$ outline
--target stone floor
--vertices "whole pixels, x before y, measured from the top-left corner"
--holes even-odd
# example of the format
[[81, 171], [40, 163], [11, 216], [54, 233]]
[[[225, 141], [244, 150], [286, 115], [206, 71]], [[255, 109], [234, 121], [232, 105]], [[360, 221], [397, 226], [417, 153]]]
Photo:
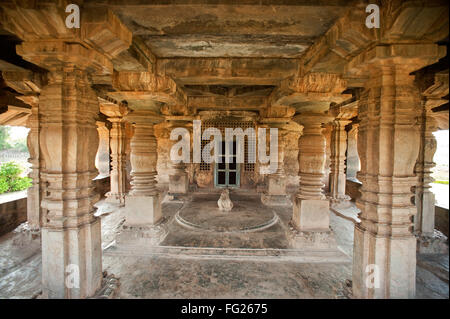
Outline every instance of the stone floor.
[[[200, 258], [196, 256], [158, 255], [137, 255], [119, 256], [105, 253], [103, 257], [103, 269], [121, 279], [117, 298], [351, 298], [351, 263], [300, 263], [278, 258], [267, 259], [255, 257], [248, 259], [225, 259], [219, 257]], [[0, 237], [0, 298], [33, 298], [40, 294], [41, 264], [40, 241], [39, 237], [33, 238], [22, 226], [12, 232]], [[449, 260], [448, 255], [419, 255], [417, 265], [417, 298], [448, 298], [448, 282]], [[357, 217], [357, 211], [352, 204], [336, 206], [335, 212], [330, 214], [331, 225], [336, 234], [336, 238], [341, 250], [351, 257], [353, 238], [353, 224]], [[97, 213], [102, 219], [102, 239], [104, 248], [111, 246], [124, 217], [123, 209], [101, 202]], [[187, 237], [180, 236], [179, 232], [182, 227], [172, 222], [170, 233], [163, 244], [177, 245], [184, 247], [191, 243], [201, 243], [192, 230], [184, 230]], [[259, 248], [278, 244], [276, 240], [263, 242], [251, 237], [247, 232], [233, 242], [221, 239], [213, 242], [232, 246], [245, 244], [244, 246], [259, 242]], [[184, 204], [175, 202], [163, 203], [163, 214], [170, 221]], [[278, 207], [273, 209], [282, 224], [289, 222], [292, 207]], [[282, 232], [266, 229], [262, 232], [271, 231], [279, 237]], [[247, 241], [241, 239], [252, 238]]]

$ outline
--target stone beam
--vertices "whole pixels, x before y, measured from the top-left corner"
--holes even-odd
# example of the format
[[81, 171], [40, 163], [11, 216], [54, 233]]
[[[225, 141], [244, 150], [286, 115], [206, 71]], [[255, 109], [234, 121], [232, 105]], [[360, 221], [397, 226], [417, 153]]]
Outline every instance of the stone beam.
[[170, 76], [178, 82], [182, 84], [216, 84], [239, 85], [276, 85], [282, 80], [294, 74], [298, 68], [298, 63], [297, 59], [288, 59], [266, 58], [259, 59], [239, 58], [174, 58], [172, 59], [159, 59], [157, 62], [157, 74]]
[[259, 110], [267, 107], [267, 97], [251, 97], [253, 96], [245, 97], [235, 97], [213, 96], [188, 96], [188, 106], [194, 110], [206, 110], [210, 109], [212, 110], [216, 109], [227, 110]]

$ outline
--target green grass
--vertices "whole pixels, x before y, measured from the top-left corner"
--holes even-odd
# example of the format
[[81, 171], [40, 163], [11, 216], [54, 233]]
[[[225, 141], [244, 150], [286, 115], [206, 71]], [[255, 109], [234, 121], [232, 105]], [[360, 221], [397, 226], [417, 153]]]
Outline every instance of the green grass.
[[443, 184], [444, 184], [448, 185], [449, 183], [449, 181], [437, 180], [432, 183]]

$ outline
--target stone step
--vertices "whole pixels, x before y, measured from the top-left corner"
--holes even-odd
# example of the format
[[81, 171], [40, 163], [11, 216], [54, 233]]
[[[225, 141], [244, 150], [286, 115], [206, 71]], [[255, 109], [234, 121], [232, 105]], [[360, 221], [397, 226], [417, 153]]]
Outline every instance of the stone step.
[[301, 263], [351, 263], [351, 258], [344, 253], [340, 249], [320, 250], [282, 249], [258, 249], [236, 248], [213, 248], [191, 247], [169, 246], [147, 247], [149, 248], [139, 247], [130, 247], [113, 242], [104, 249], [104, 255], [115, 256], [160, 256], [180, 258], [211, 259], [246, 260], [271, 261], [289, 261]]

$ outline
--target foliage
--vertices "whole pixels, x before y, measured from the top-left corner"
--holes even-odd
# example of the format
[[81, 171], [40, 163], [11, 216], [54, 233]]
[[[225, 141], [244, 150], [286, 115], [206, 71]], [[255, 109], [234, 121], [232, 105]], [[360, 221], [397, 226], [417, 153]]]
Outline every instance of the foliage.
[[28, 148], [27, 143], [25, 139], [15, 142], [11, 149], [13, 149], [17, 150], [21, 152], [28, 152]]
[[8, 141], [10, 128], [5, 126], [0, 126], [0, 150], [9, 149], [12, 147]]
[[5, 192], [18, 191], [26, 189], [31, 186], [31, 178], [27, 177], [20, 177], [23, 171], [19, 164], [12, 162], [7, 162], [0, 165], [0, 194]]
[[439, 184], [444, 184], [448, 185], [449, 183], [449, 181], [437, 180], [433, 182]]

